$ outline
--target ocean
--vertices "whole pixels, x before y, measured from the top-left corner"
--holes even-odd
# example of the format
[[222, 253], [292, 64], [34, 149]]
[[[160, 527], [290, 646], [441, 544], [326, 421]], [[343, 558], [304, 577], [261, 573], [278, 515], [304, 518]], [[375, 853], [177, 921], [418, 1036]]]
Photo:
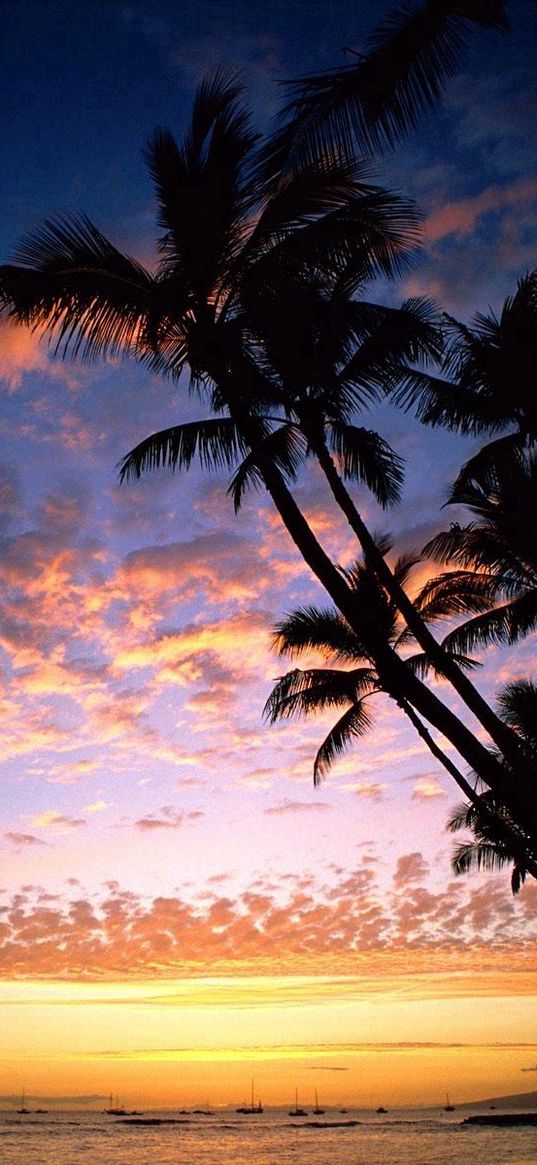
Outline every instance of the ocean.
[[[480, 1127], [461, 1124], [468, 1110], [448, 1114], [438, 1110], [394, 1110], [382, 1116], [367, 1110], [352, 1110], [344, 1115], [329, 1110], [324, 1117], [291, 1118], [285, 1109], [273, 1109], [256, 1116], [240, 1116], [229, 1110], [217, 1110], [213, 1116], [180, 1115], [177, 1111], [144, 1112], [144, 1118], [154, 1117], [171, 1123], [135, 1124], [101, 1113], [71, 1112], [19, 1115], [7, 1111], [0, 1113], [0, 1165], [463, 1165], [537, 1165], [537, 1127]], [[313, 1126], [310, 1121], [324, 1122], [328, 1127]], [[358, 1122], [337, 1127], [336, 1122]]]

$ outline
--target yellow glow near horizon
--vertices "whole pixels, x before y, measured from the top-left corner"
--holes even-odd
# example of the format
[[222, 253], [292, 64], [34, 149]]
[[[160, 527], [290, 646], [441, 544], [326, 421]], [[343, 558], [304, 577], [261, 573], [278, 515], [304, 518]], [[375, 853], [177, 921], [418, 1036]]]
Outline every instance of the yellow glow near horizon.
[[528, 1041], [528, 1032], [537, 1031], [537, 972], [490, 973], [387, 976], [381, 981], [367, 976], [319, 977], [310, 976], [213, 978], [111, 983], [47, 982], [5, 982], [0, 985], [2, 1056], [0, 1063], [0, 1095], [12, 1095], [15, 1081], [47, 1097], [89, 1094], [104, 1097], [112, 1091], [135, 1105], [175, 1105], [242, 1103], [252, 1075], [266, 1104], [286, 1103], [298, 1084], [305, 1094], [321, 1089], [324, 1103], [354, 1105], [440, 1103], [446, 1089], [457, 1094], [457, 1101], [531, 1089], [532, 1078], [520, 1075], [535, 1062], [537, 1043]]

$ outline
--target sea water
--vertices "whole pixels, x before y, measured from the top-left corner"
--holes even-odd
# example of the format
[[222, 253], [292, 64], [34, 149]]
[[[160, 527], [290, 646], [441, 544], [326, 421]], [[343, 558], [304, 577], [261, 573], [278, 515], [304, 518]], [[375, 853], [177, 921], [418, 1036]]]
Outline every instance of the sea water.
[[100, 1113], [71, 1112], [23, 1115], [7, 1112], [0, 1113], [0, 1165], [537, 1165], [537, 1127], [464, 1126], [466, 1112], [449, 1114], [436, 1110], [395, 1110], [385, 1115], [356, 1110], [343, 1115], [328, 1110], [323, 1118], [291, 1118], [285, 1109], [273, 1109], [260, 1114], [240, 1116], [229, 1110], [218, 1110], [212, 1116], [182, 1116], [173, 1111], [143, 1114], [174, 1123], [134, 1124]]

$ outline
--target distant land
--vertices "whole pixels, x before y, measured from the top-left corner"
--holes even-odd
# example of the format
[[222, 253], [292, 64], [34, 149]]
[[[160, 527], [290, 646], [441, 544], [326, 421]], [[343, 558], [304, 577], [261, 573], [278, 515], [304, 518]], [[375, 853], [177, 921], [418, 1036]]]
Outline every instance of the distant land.
[[[537, 1108], [537, 1090], [528, 1092], [489, 1097], [485, 1099], [466, 1102], [458, 1102], [455, 1095], [452, 1099], [456, 1112], [468, 1111], [475, 1112], [487, 1112], [492, 1107], [498, 1110], [530, 1111]], [[72, 1108], [100, 1105], [108, 1101], [108, 1097], [97, 1094], [87, 1095], [55, 1096], [41, 1096], [26, 1094], [26, 1100], [29, 1105], [46, 1104], [52, 1108], [65, 1107]], [[0, 1109], [10, 1108], [20, 1104], [20, 1095], [0, 1095]], [[416, 1105], [392, 1105], [394, 1111], [399, 1108], [416, 1108], [426, 1110], [444, 1107], [441, 1105], [420, 1104]], [[358, 1104], [348, 1106], [356, 1111], [364, 1111], [371, 1107]], [[167, 1106], [149, 1104], [145, 1106], [152, 1111], [159, 1111]], [[267, 1108], [287, 1107], [284, 1105], [267, 1105]], [[229, 1105], [217, 1105], [218, 1108], [232, 1107], [231, 1101]], [[329, 1108], [340, 1107], [333, 1104], [325, 1106]]]
[[456, 1109], [486, 1109], [493, 1105], [498, 1109], [503, 1108], [507, 1108], [521, 1110], [537, 1108], [537, 1090], [534, 1091], [496, 1097], [492, 1097], [487, 1099], [459, 1104], [455, 1102]]

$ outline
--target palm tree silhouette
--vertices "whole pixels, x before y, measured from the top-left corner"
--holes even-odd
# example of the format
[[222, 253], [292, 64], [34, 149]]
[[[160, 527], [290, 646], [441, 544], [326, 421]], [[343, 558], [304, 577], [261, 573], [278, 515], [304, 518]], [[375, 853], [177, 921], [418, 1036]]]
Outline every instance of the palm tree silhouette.
[[[437, 759], [465, 793], [469, 801], [458, 807], [448, 822], [448, 830], [472, 829], [473, 840], [459, 844], [451, 860], [457, 876], [476, 868], [495, 870], [513, 862], [511, 885], [516, 894], [528, 874], [537, 878], [537, 849], [533, 835], [515, 821], [504, 804], [478, 781], [472, 785], [431, 738], [412, 706], [394, 694], [374, 664], [376, 638], [387, 640], [397, 649], [408, 644], [408, 629], [401, 625], [397, 609], [369, 566], [362, 560], [347, 574], [362, 615], [363, 636], [358, 636], [336, 610], [311, 606], [293, 611], [275, 630], [274, 646], [280, 654], [296, 659], [306, 652], [321, 652], [333, 666], [294, 669], [278, 679], [266, 703], [264, 713], [271, 723], [297, 716], [313, 716], [330, 709], [344, 709], [316, 752], [313, 771], [315, 785], [319, 783], [342, 753], [372, 728], [371, 700], [381, 692], [394, 698]], [[505, 686], [498, 700], [501, 714], [524, 740], [528, 757], [537, 762], [537, 687], [527, 680]], [[394, 566], [394, 576], [403, 584], [417, 560], [405, 555]], [[407, 656], [407, 665], [424, 676], [431, 670], [431, 662], [422, 654]], [[378, 539], [384, 555], [391, 548], [388, 540]], [[458, 663], [468, 667], [469, 661], [459, 656]]]
[[[368, 559], [413, 632], [420, 645], [491, 735], [497, 746], [505, 750], [516, 767], [518, 744], [514, 747], [510, 734], [460, 669], [453, 655], [443, 651], [387, 564], [347, 490], [334, 462], [334, 452], [346, 479], [365, 480], [383, 506], [397, 500], [401, 463], [376, 434], [350, 424], [357, 410], [395, 386], [429, 378], [415, 367], [439, 356], [441, 349], [438, 314], [426, 300], [410, 300], [399, 309], [390, 309], [362, 300], [350, 299], [341, 279], [328, 297], [318, 285], [287, 274], [284, 285], [277, 281], [248, 303], [248, 326], [258, 326], [257, 344], [262, 346], [264, 373], [269, 376], [277, 404], [287, 417], [287, 432], [292, 443], [289, 453], [296, 459], [298, 434], [305, 440], [304, 455], [314, 454], [327, 480], [336, 503], [340, 506]], [[236, 477], [241, 486], [256, 462], [253, 453]], [[364, 288], [357, 288], [355, 272], [353, 294]], [[278, 448], [285, 432], [280, 428]]]
[[[458, 844], [451, 861], [455, 872], [459, 876], [475, 869], [497, 870], [512, 863], [511, 887], [513, 894], [517, 894], [537, 859], [534, 845], [528, 835], [514, 822], [502, 804], [498, 804], [490, 790], [483, 790], [477, 801], [459, 806], [448, 823], [448, 829], [454, 833], [464, 828], [472, 830], [474, 840]], [[501, 714], [524, 738], [528, 752], [537, 758], [537, 685], [530, 680], [519, 680], [506, 685], [499, 691], [498, 702]]]
[[[424, 423], [473, 436], [488, 434], [496, 438], [480, 449], [461, 469], [454, 489], [461, 496], [476, 483], [486, 485], [487, 479], [505, 458], [507, 471], [511, 466], [513, 452], [531, 448], [537, 439], [537, 405], [535, 389], [537, 378], [537, 269], [520, 278], [514, 294], [506, 298], [498, 317], [493, 313], [477, 314], [469, 326], [446, 316], [450, 338], [443, 363], [447, 379], [422, 376], [419, 371], [397, 386], [393, 394], [394, 402], [406, 408], [415, 408], [418, 416]], [[499, 438], [494, 435], [512, 430]]]
[[[357, 633], [335, 608], [323, 609], [313, 606], [294, 610], [276, 629], [272, 642], [279, 654], [295, 658], [309, 651], [320, 652], [334, 663], [347, 666], [292, 670], [278, 680], [265, 706], [264, 715], [272, 722], [298, 715], [314, 715], [329, 708], [345, 708], [344, 713], [329, 732], [316, 755], [313, 772], [315, 785], [319, 783], [334, 761], [356, 738], [365, 734], [372, 726], [370, 703], [373, 696], [383, 692], [395, 700], [432, 752], [473, 802], [478, 802], [474, 790], [450, 759], [437, 745], [411, 705], [392, 687], [390, 675], [377, 665], [379, 646], [388, 643], [396, 650], [407, 645], [412, 639], [392, 599], [380, 582], [374, 570], [364, 557], [345, 573], [354, 596], [356, 609], [360, 614], [361, 632]], [[410, 555], [398, 557], [392, 572], [400, 585], [404, 585], [418, 560]], [[417, 675], [423, 676], [435, 669], [424, 653], [406, 655], [406, 665]], [[376, 543], [382, 555], [388, 554], [393, 546], [387, 536], [377, 536]], [[460, 656], [458, 662], [465, 667], [473, 666], [468, 659]]]
[[[509, 749], [517, 762], [518, 744], [459, 668], [455, 656], [442, 651], [384, 559], [347, 490], [334, 462], [334, 452], [347, 479], [365, 481], [383, 506], [397, 500], [402, 468], [398, 458], [376, 433], [351, 424], [357, 409], [385, 392], [388, 386], [414, 376], [414, 366], [441, 352], [437, 315], [426, 301], [412, 300], [397, 310], [349, 297], [349, 290], [357, 291], [359, 273], [354, 263], [351, 285], [340, 277], [335, 287], [323, 288], [318, 275], [307, 277], [271, 266], [271, 280], [248, 286], [242, 301], [242, 314], [234, 317], [248, 335], [252, 364], [263, 369], [263, 408], [279, 409], [279, 415], [256, 415], [257, 439], [234, 476], [231, 488], [238, 509], [246, 485], [264, 482], [263, 459], [293, 477], [304, 458], [315, 455], [334, 495], [372, 565], [438, 671], [446, 676], [490, 733], [498, 746]], [[191, 423], [151, 435], [124, 458], [121, 471], [123, 477], [136, 476], [160, 465], [188, 467], [195, 452], [195, 437], [215, 423], [210, 422], [201, 430]], [[244, 438], [244, 409], [235, 389], [233, 403], [228, 393], [213, 398], [242, 416], [242, 434]], [[234, 453], [245, 446], [236, 429], [226, 449]], [[209, 430], [222, 443], [225, 431], [221, 423]], [[204, 463], [208, 458], [205, 447], [200, 451]], [[362, 286], [368, 275], [367, 268], [361, 278]], [[251, 410], [251, 395], [246, 407]]]
[[428, 620], [473, 614], [444, 638], [444, 646], [450, 651], [470, 652], [490, 644], [513, 644], [537, 627], [537, 454], [521, 451], [513, 446], [508, 450], [504, 448], [502, 458], [496, 466], [490, 465], [482, 484], [472, 481], [464, 488], [456, 483], [449, 501], [466, 505], [475, 517], [467, 526], [455, 523], [432, 539], [424, 549], [424, 553], [434, 559], [458, 567], [428, 581], [416, 600], [423, 615]]
[[268, 142], [264, 152], [265, 171], [269, 176], [299, 168], [330, 149], [349, 157], [374, 155], [384, 148], [393, 146], [418, 125], [422, 116], [438, 104], [444, 84], [457, 72], [470, 32], [481, 29], [508, 30], [508, 0], [424, 0], [402, 5], [390, 11], [368, 40], [364, 53], [351, 52], [355, 60], [352, 64], [300, 79], [290, 85], [292, 97], [282, 114], [283, 124]]
[[[251, 455], [251, 475], [266, 488], [301, 555], [354, 630], [360, 631], [360, 618], [349, 582], [320, 546], [289, 490], [301, 458], [301, 444], [272, 430], [273, 385], [260, 356], [257, 335], [252, 336], [245, 307], [298, 270], [306, 279], [321, 278], [326, 292], [348, 291], [379, 272], [389, 277], [402, 269], [416, 240], [416, 210], [407, 200], [366, 183], [360, 166], [341, 163], [332, 153], [281, 180], [276, 188], [259, 187], [256, 142], [248, 114], [238, 102], [239, 86], [227, 76], [219, 75], [199, 88], [190, 128], [181, 147], [167, 131], [157, 131], [146, 153], [158, 196], [161, 261], [155, 274], [119, 252], [87, 218], [48, 221], [18, 249], [18, 262], [0, 270], [0, 289], [7, 313], [45, 332], [59, 354], [90, 359], [110, 353], [124, 352], [174, 379], [188, 368], [192, 385], [211, 403], [215, 417], [152, 436], [122, 466], [126, 475], [163, 463], [186, 467], [198, 456], [203, 465], [231, 468]], [[405, 663], [387, 642], [375, 645], [375, 664], [396, 692], [453, 742], [462, 757], [513, 810], [537, 830], [537, 813], [525, 790], [526, 771], [517, 770], [519, 739], [494, 716], [473, 688], [467, 699], [476, 702], [493, 741], [510, 757], [517, 779]], [[367, 555], [377, 554], [377, 571], [384, 572], [388, 589], [393, 586], [391, 574], [369, 535]], [[354, 508], [347, 513], [361, 530], [363, 524]], [[324, 463], [338, 489], [330, 459]], [[348, 507], [346, 490], [337, 500]], [[439, 659], [445, 657], [430, 638]], [[416, 617], [412, 607], [407, 622]]]

